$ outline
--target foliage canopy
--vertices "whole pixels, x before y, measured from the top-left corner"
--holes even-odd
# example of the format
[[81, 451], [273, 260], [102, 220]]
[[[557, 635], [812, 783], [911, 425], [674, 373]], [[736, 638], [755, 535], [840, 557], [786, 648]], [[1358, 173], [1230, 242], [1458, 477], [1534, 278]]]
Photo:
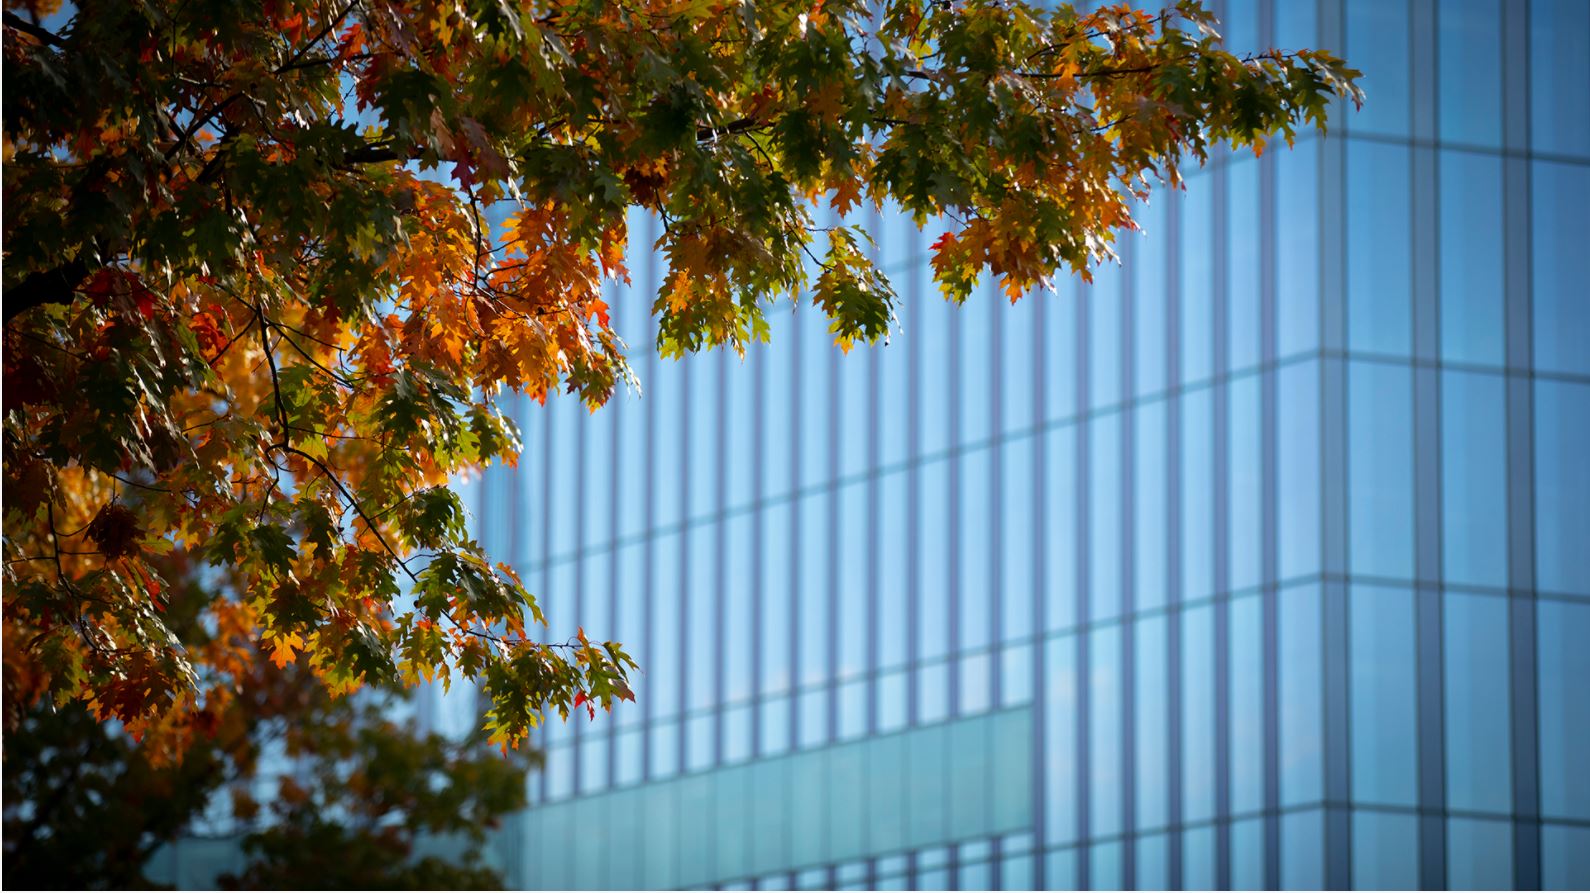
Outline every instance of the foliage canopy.
[[[865, 202], [952, 222], [934, 248], [933, 274], [948, 299], [966, 300], [979, 276], [992, 274], [1012, 300], [1066, 269], [1086, 277], [1132, 222], [1130, 205], [1223, 142], [1254, 150], [1324, 121], [1340, 96], [1358, 102], [1357, 73], [1323, 50], [1272, 51], [1239, 58], [1223, 49], [1211, 15], [1193, 0], [1150, 14], [1125, 5], [1045, 11], [1018, 0], [254, 0], [87, 0], [47, 28], [59, 0], [6, 0], [4, 49], [5, 697], [8, 723], [41, 699], [86, 703], [101, 720], [118, 719], [154, 753], [173, 753], [214, 726], [255, 662], [303, 663], [334, 693], [369, 683], [464, 676], [485, 683], [495, 741], [517, 743], [549, 706], [561, 714], [629, 698], [630, 657], [616, 643], [541, 641], [536, 600], [470, 538], [450, 477], [518, 454], [517, 432], [495, 403], [503, 392], [574, 392], [594, 409], [631, 376], [601, 296], [603, 277], [623, 277], [631, 207], [661, 219], [665, 278], [652, 306], [665, 356], [763, 338], [768, 306], [806, 298], [827, 316], [842, 348], [886, 334], [895, 296], [854, 224], [816, 225], [823, 204], [841, 219]], [[172, 551], [208, 561], [206, 596], [162, 578], [153, 558]], [[176, 598], [198, 598], [204, 637], [184, 641], [166, 621]], [[488, 209], [509, 204], [506, 225], [488, 224]]]

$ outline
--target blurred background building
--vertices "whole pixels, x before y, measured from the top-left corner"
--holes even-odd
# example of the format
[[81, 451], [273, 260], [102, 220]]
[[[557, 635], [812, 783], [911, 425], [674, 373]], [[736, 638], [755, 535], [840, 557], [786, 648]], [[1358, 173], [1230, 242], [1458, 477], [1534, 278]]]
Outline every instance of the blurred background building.
[[[818, 311], [777, 308], [771, 345], [666, 362], [653, 356], [649, 309], [663, 267], [643, 250], [660, 232], [637, 216], [632, 287], [611, 297], [645, 389], [591, 415], [570, 397], [518, 409], [526, 444], [519, 471], [493, 469], [471, 491], [484, 544], [518, 563], [563, 639], [576, 628], [623, 641], [644, 666], [634, 706], [545, 728], [546, 771], [530, 778], [533, 807], [505, 831], [499, 850], [512, 885], [529, 887], [1152, 888], [1265, 887], [1516, 888], [1590, 886], [1590, 315], [1590, 3], [1579, 0], [1226, 0], [1219, 11], [1235, 48], [1328, 46], [1364, 71], [1367, 105], [1292, 149], [1218, 159], [1142, 210], [1143, 235], [1124, 240], [1122, 266], [1011, 305], [989, 288], [958, 309], [937, 296], [926, 261], [934, 237], [889, 214], [864, 217], [903, 302], [890, 344], [839, 354]], [[468, 722], [471, 703], [426, 705], [431, 723]]]

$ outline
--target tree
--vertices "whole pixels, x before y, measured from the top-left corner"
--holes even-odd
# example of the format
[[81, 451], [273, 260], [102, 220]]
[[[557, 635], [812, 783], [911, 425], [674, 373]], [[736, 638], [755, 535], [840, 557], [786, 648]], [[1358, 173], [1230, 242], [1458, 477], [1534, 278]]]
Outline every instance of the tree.
[[[333, 697], [308, 666], [258, 661], [238, 676], [236, 693], [174, 760], [135, 743], [113, 724], [102, 723], [83, 703], [26, 705], [5, 734], [3, 884], [10, 889], [126, 889], [151, 887], [151, 855], [193, 833], [202, 820], [241, 837], [245, 867], [237, 876], [219, 878], [224, 886], [251, 889], [500, 889], [505, 879], [481, 862], [481, 847], [504, 816], [526, 804], [524, 775], [539, 755], [524, 747], [505, 758], [487, 745], [482, 731], [458, 741], [414, 731], [391, 709], [410, 692], [394, 682], [366, 688], [354, 697]], [[209, 600], [228, 597], [222, 587], [200, 585], [179, 554], [155, 557], [162, 578], [189, 582], [165, 620], [181, 641], [199, 646], [212, 638], [204, 625]], [[262, 805], [255, 792], [275, 793]], [[421, 846], [422, 841], [441, 841], [451, 846]]]
[[[867, 256], [861, 227], [813, 222], [825, 203], [840, 220], [865, 202], [952, 223], [934, 247], [934, 278], [957, 303], [990, 274], [1012, 301], [1063, 269], [1087, 277], [1132, 222], [1130, 206], [1221, 142], [1258, 151], [1303, 127], [1322, 128], [1337, 96], [1360, 101], [1355, 72], [1327, 51], [1271, 51], [1240, 58], [1222, 49], [1212, 16], [1193, 0], [1150, 14], [1119, 3], [1087, 13], [1008, 0], [737, 0], [259, 0], [253, 3], [83, 0], [62, 26], [45, 26], [57, 0], [6, 0], [4, 53], [5, 701], [9, 725], [42, 700], [85, 703], [100, 720], [117, 720], [154, 755], [177, 755], [210, 731], [261, 660], [306, 666], [330, 693], [438, 677], [480, 680], [493, 703], [487, 722], [496, 743], [515, 744], [542, 716], [628, 700], [631, 659], [615, 642], [544, 642], [535, 598], [467, 536], [464, 509], [446, 481], [492, 461], [515, 462], [518, 434], [495, 402], [505, 391], [576, 394], [594, 410], [631, 376], [600, 293], [603, 277], [623, 277], [631, 207], [661, 218], [667, 274], [652, 306], [665, 356], [765, 338], [768, 306], [809, 296], [842, 348], [886, 334], [895, 293]], [[167, 620], [194, 588], [161, 576], [157, 559], [169, 552], [202, 581], [202, 641], [183, 641]], [[506, 223], [490, 225], [487, 210], [507, 206]]]

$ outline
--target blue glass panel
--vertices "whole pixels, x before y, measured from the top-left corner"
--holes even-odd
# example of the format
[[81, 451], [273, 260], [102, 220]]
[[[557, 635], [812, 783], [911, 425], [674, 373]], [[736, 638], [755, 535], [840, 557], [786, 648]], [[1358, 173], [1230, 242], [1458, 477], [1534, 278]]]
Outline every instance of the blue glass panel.
[[788, 691], [793, 684], [794, 676], [789, 636], [793, 598], [791, 577], [794, 561], [790, 546], [795, 511], [793, 505], [779, 505], [762, 513], [763, 535], [757, 547], [762, 550], [762, 573], [758, 588], [763, 604], [758, 640], [762, 693]]
[[1264, 875], [1265, 852], [1263, 820], [1255, 818], [1236, 821], [1232, 823], [1230, 831], [1230, 854], [1231, 890], [1265, 890]]
[[917, 322], [913, 333], [902, 333], [902, 338], [911, 337], [920, 341], [915, 347], [921, 360], [914, 385], [919, 392], [920, 434], [919, 454], [933, 454], [950, 447], [950, 403], [948, 399], [935, 399], [927, 395], [950, 395], [953, 369], [949, 361], [951, 333], [958, 320], [958, 309], [942, 299], [935, 287], [923, 293], [915, 305]]
[[1157, 196], [1151, 202], [1138, 208], [1136, 218], [1142, 230], [1132, 241], [1131, 254], [1127, 261], [1133, 277], [1133, 331], [1134, 389], [1137, 396], [1160, 393], [1166, 389], [1168, 339], [1171, 334], [1166, 327], [1170, 241], [1167, 224], [1169, 197]]
[[1586, 445], [1590, 443], [1590, 385], [1538, 379], [1535, 386], [1536, 429], [1535, 434], [1536, 555], [1537, 585], [1543, 590], [1590, 595], [1590, 550], [1584, 547], [1590, 540], [1590, 495], [1590, 464], [1585, 461]]
[[[1228, 168], [1227, 309], [1228, 331], [1228, 370], [1235, 372], [1256, 366], [1260, 358], [1260, 307], [1259, 160], [1244, 153], [1235, 157]], [[1234, 24], [1236, 19], [1228, 16], [1227, 22]]]
[[1509, 687], [1508, 615], [1506, 598], [1448, 592], [1444, 602], [1444, 638], [1447, 793], [1449, 809], [1508, 813], [1512, 809]]
[[920, 538], [917, 545], [919, 565], [918, 581], [919, 631], [918, 654], [921, 658], [941, 657], [949, 652], [948, 627], [950, 621], [947, 579], [948, 572], [950, 511], [948, 462], [936, 461], [921, 466], [919, 474]]
[[1002, 682], [1000, 707], [1008, 707], [1028, 703], [1032, 697], [1032, 682], [1034, 651], [1033, 646], [1024, 644], [1012, 646], [1007, 644], [997, 653], [1001, 666]]
[[1409, 814], [1398, 814], [1359, 809], [1352, 813], [1352, 882], [1355, 889], [1410, 890], [1418, 888], [1418, 851], [1417, 818]]
[[[1049, 640], [1046, 644], [1046, 699], [1044, 740], [1046, 749], [1044, 786], [1045, 808], [1045, 844], [1066, 843], [1076, 840], [1078, 831], [1076, 798], [1077, 736], [1077, 682], [1075, 639], [1068, 634]], [[1048, 872], [1047, 879], [1050, 884], [1066, 883], [1058, 876]]]
[[685, 772], [698, 772], [711, 767], [715, 761], [716, 716], [710, 713], [705, 715], [691, 717], [686, 724], [686, 749]]
[[1585, 299], [1585, 283], [1590, 277], [1590, 262], [1584, 249], [1584, 235], [1590, 231], [1590, 165], [1537, 161], [1532, 163], [1532, 272], [1534, 363], [1538, 369], [1590, 375], [1590, 352], [1585, 346], [1590, 340], [1590, 302]]
[[647, 670], [648, 684], [645, 689], [651, 717], [676, 716], [680, 711], [680, 698], [683, 682], [680, 676], [680, 648], [682, 636], [680, 625], [680, 584], [679, 563], [682, 537], [676, 532], [657, 537], [653, 542], [651, 569], [651, 614], [645, 653], [636, 653], [636, 658]]
[[1000, 887], [1006, 890], [1024, 890], [1033, 888], [1034, 857], [1030, 855], [1005, 856], [1001, 862]]
[[1121, 472], [1120, 415], [1113, 412], [1092, 420], [1088, 427], [1090, 443], [1088, 543], [1090, 547], [1089, 574], [1089, 590], [1090, 618], [1095, 621], [1110, 619], [1119, 616], [1121, 605], [1120, 573], [1121, 569]]
[[996, 345], [993, 315], [1008, 308], [1009, 304], [993, 287], [992, 277], [984, 277], [974, 294], [964, 305], [953, 309], [954, 337], [959, 339], [961, 401], [959, 407], [957, 441], [962, 444], [983, 442], [993, 434], [992, 423], [995, 389], [994, 378]]
[[1409, 590], [1393, 587], [1353, 586], [1350, 603], [1350, 709], [1352, 797], [1357, 802], [1411, 806], [1417, 803], [1417, 750], [1413, 598]]
[[1117, 405], [1121, 399], [1122, 338], [1121, 327], [1122, 304], [1121, 297], [1121, 267], [1108, 263], [1096, 268], [1093, 283], [1079, 285], [1079, 299], [1087, 302], [1089, 374], [1089, 404], [1092, 409]]
[[766, 496], [789, 493], [794, 487], [798, 477], [794, 391], [797, 378], [796, 354], [793, 348], [794, 327], [787, 311], [770, 313], [771, 334], [769, 343], [752, 347], [746, 363], [759, 363], [761, 388], [759, 403], [762, 408], [764, 429], [762, 473], [759, 483], [759, 495]]
[[999, 450], [1001, 482], [1000, 540], [996, 559], [1000, 578], [1001, 620], [1000, 640], [1006, 642], [1031, 637], [1033, 630], [1035, 585], [1034, 574], [1034, 460], [1040, 441], [1031, 436], [1005, 442]]
[[1513, 888], [1513, 830], [1511, 822], [1452, 817], [1448, 822], [1448, 887], [1458, 890], [1508, 890]]
[[[1412, 347], [1410, 163], [1407, 147], [1383, 143], [1352, 141], [1347, 146], [1347, 171], [1348, 343], [1351, 350], [1405, 357]], [[1376, 5], [1394, 5], [1375, 0]]]
[[[989, 654], [985, 652], [966, 654], [963, 653], [958, 665], [960, 701], [958, 711], [961, 716], [981, 712], [989, 709], [992, 705], [992, 662]], [[975, 600], [986, 607], [986, 600], [980, 598]]]
[[1542, 827], [1542, 852], [1543, 888], [1550, 890], [1564, 890], [1585, 889], [1590, 886], [1590, 827], [1547, 824]]
[[[1501, 143], [1501, 98], [1502, 42], [1496, 38], [1501, 31], [1501, 4], [1496, 0], [1446, 0], [1436, 7], [1438, 28], [1436, 44], [1439, 58], [1439, 118], [1441, 138], [1446, 141], [1498, 147]], [[1445, 190], [1443, 197], [1453, 194]]]
[[[1045, 877], [1046, 885], [1054, 889], [1065, 889], [1078, 885], [1076, 852], [1070, 848], [1051, 851], [1045, 855]], [[935, 889], [920, 884], [918, 889]]]
[[1324, 888], [1324, 857], [1323, 810], [1311, 809], [1283, 814], [1280, 819], [1280, 863], [1282, 888], [1290, 890], [1318, 890]]
[[800, 487], [810, 487], [831, 479], [837, 470], [832, 467], [829, 443], [831, 426], [836, 422], [830, 378], [835, 374], [833, 356], [835, 352], [826, 317], [814, 307], [804, 305], [795, 312], [790, 330], [785, 333], [797, 358], [797, 382], [792, 401], [797, 420], [796, 443]]
[[[1067, 278], [1056, 283], [1056, 293], [1039, 293], [1032, 298], [1045, 303], [1042, 312], [1045, 331], [1045, 349], [1041, 360], [1044, 379], [1044, 420], [1052, 422], [1070, 418], [1076, 413], [1076, 367], [1077, 323], [1076, 286]], [[932, 390], [922, 388], [922, 393], [931, 394]]]
[[1411, 579], [1413, 572], [1412, 382], [1409, 368], [1375, 363], [1351, 362], [1348, 369], [1349, 405], [1348, 416], [1349, 434], [1348, 479], [1350, 568], [1357, 574]]
[[863, 672], [867, 666], [867, 655], [872, 647], [869, 620], [868, 564], [872, 557], [869, 551], [868, 531], [875, 528], [877, 519], [873, 519], [865, 482], [856, 482], [842, 487], [836, 496], [839, 510], [838, 565], [836, 576], [837, 590], [837, 615], [834, 619], [837, 634], [838, 672], [843, 677]]
[[719, 455], [719, 435], [725, 430], [720, 398], [720, 384], [726, 371], [727, 353], [720, 352], [715, 354], [691, 356], [681, 361], [688, 383], [686, 398], [688, 418], [676, 422], [686, 429], [686, 454], [690, 459], [681, 469], [688, 478], [685, 518], [699, 518], [716, 511], [719, 493], [718, 470], [724, 461]]
[[1590, 639], [1590, 605], [1541, 599], [1538, 603], [1538, 662], [1541, 806], [1544, 816], [1590, 821], [1590, 763], [1583, 758], [1590, 750], [1590, 699], [1584, 682], [1590, 679], [1590, 650], [1584, 646]]
[[1263, 608], [1260, 597], [1255, 594], [1231, 600], [1228, 607], [1229, 685], [1230, 809], [1234, 812], [1256, 811], [1262, 808], [1264, 795], [1264, 773], [1259, 769], [1264, 765], [1263, 640], [1262, 618]]
[[1364, 75], [1359, 85], [1375, 99], [1347, 119], [1347, 126], [1352, 130], [1405, 136], [1409, 131], [1410, 109], [1410, 75], [1408, 37], [1411, 32], [1407, 0], [1346, 0], [1347, 43], [1344, 54]]
[[1182, 748], [1183, 820], [1193, 822], [1212, 818], [1215, 807], [1215, 709], [1213, 608], [1206, 604], [1186, 609], [1182, 614]]
[[1212, 376], [1213, 322], [1213, 265], [1212, 260], [1213, 199], [1212, 179], [1206, 174], [1194, 174], [1186, 179], [1187, 189], [1179, 205], [1181, 213], [1181, 319], [1182, 383], [1189, 384], [1202, 381]]
[[833, 387], [837, 395], [838, 405], [829, 407], [838, 431], [833, 435], [837, 441], [837, 467], [829, 470], [829, 475], [852, 476], [865, 473], [870, 466], [869, 441], [875, 415], [871, 383], [876, 348], [870, 347], [845, 354], [830, 345], [829, 360], [835, 379]]
[[[1277, 355], [1284, 357], [1319, 346], [1320, 233], [1318, 140], [1307, 140], [1297, 144], [1292, 150], [1276, 153], [1276, 216], [1275, 233], [1277, 257], [1276, 282]], [[1290, 6], [1283, 3], [1278, 14]]]
[[[1122, 885], [1122, 862], [1123, 854], [1121, 844], [1117, 841], [1095, 844], [1090, 849], [1089, 874], [1089, 889], [1106, 890], [1120, 889]], [[968, 887], [964, 889], [979, 889], [975, 887]]]
[[757, 704], [760, 716], [761, 746], [758, 756], [779, 754], [792, 748], [791, 699], [787, 694], [771, 697], [766, 697]]
[[1214, 590], [1213, 556], [1213, 440], [1212, 399], [1209, 389], [1187, 391], [1182, 398], [1182, 495], [1181, 499], [1182, 565], [1182, 599], [1190, 599], [1210, 595]]
[[1289, 0], [1289, 2], [1277, 3], [1274, 10], [1274, 22], [1275, 44], [1279, 46], [1317, 46], [1317, 21], [1318, 15], [1315, 0]]
[[877, 631], [878, 665], [888, 667], [897, 666], [905, 661], [910, 630], [908, 615], [910, 602], [908, 589], [909, 573], [907, 549], [910, 535], [910, 527], [907, 521], [908, 502], [907, 489], [909, 478], [905, 472], [898, 471], [881, 478], [879, 482], [879, 530], [880, 551], [875, 559], [878, 563], [879, 603], [879, 622]]
[[1532, 140], [1537, 151], [1590, 156], [1590, 6], [1579, 0], [1533, 0], [1529, 5], [1530, 23], [1529, 46]]
[[1168, 456], [1166, 439], [1167, 407], [1164, 400], [1155, 400], [1138, 406], [1135, 410], [1134, 480], [1133, 495], [1134, 526], [1133, 539], [1134, 606], [1140, 612], [1165, 605], [1168, 586], [1168, 527], [1167, 482]]
[[1262, 507], [1263, 502], [1259, 379], [1255, 374], [1232, 380], [1228, 387], [1228, 587], [1235, 591], [1256, 587], [1260, 582], [1263, 558]]
[[1118, 624], [1096, 629], [1090, 634], [1089, 671], [1090, 713], [1088, 720], [1090, 765], [1088, 777], [1090, 788], [1090, 834], [1097, 837], [1119, 834], [1122, 830], [1122, 704], [1124, 699], [1121, 684], [1121, 629]]
[[[1137, 828], [1162, 828], [1168, 823], [1169, 767], [1168, 737], [1169, 733], [1167, 618], [1161, 614], [1142, 618], [1132, 625], [1136, 638], [1134, 652], [1135, 666], [1135, 818]], [[1152, 884], [1145, 885], [1139, 876], [1139, 885], [1154, 888]]]
[[1500, 366], [1504, 360], [1502, 197], [1502, 158], [1490, 154], [1444, 151], [1440, 153], [1440, 300], [1441, 354], [1447, 360]]
[[1216, 836], [1213, 828], [1209, 826], [1186, 828], [1183, 832], [1183, 890], [1216, 890]]
[[1276, 437], [1277, 449], [1276, 499], [1278, 566], [1280, 579], [1292, 579], [1321, 570], [1320, 427], [1320, 363], [1311, 361], [1280, 367], [1277, 377]]
[[[648, 731], [649, 755], [648, 778], [655, 779], [671, 777], [678, 773], [680, 760], [680, 744], [679, 725], [677, 721], [670, 720], [662, 722], [653, 722]], [[549, 799], [553, 799], [557, 796], [549, 788], [548, 795]]]
[[1045, 617], [1047, 630], [1068, 629], [1075, 623], [1077, 614], [1076, 569], [1077, 547], [1077, 512], [1075, 463], [1077, 430], [1074, 426], [1066, 426], [1043, 434], [1045, 454], [1045, 496], [1044, 547], [1046, 579], [1044, 583]]
[[1169, 884], [1169, 844], [1168, 835], [1163, 832], [1140, 836], [1136, 842], [1136, 863], [1135, 870], [1136, 890], [1160, 890], [1167, 889]]
[[988, 646], [991, 640], [991, 614], [992, 600], [990, 590], [992, 555], [992, 506], [993, 484], [989, 449], [978, 449], [960, 456], [959, 482], [958, 541], [954, 558], [958, 573], [959, 615], [956, 619], [959, 647], [963, 650]]
[[830, 693], [826, 686], [800, 692], [798, 696], [797, 747], [801, 749], [808, 749], [827, 742], [829, 738], [829, 711]]
[[1442, 373], [1442, 496], [1443, 560], [1445, 580], [1452, 583], [1494, 586], [1507, 585], [1507, 522], [1506, 409], [1504, 379], [1497, 375], [1448, 371]]
[[681, 645], [686, 665], [686, 711], [709, 707], [716, 699], [716, 688], [719, 675], [715, 659], [720, 647], [716, 625], [716, 562], [719, 552], [715, 525], [694, 525], [685, 534], [688, 552], [687, 577], [683, 592], [687, 622], [686, 629], [687, 640]]
[[727, 518], [724, 524], [724, 552], [720, 559], [724, 565], [724, 577], [722, 597], [724, 616], [724, 635], [715, 645], [724, 652], [724, 693], [730, 702], [751, 697], [754, 672], [756, 633], [753, 623], [753, 612], [757, 583], [752, 574], [754, 548], [752, 519], [748, 514]]
[[800, 667], [797, 677], [802, 686], [828, 679], [828, 648], [833, 648], [833, 635], [828, 626], [828, 527], [831, 523], [827, 505], [834, 494], [823, 491], [794, 502], [800, 526], [800, 545], [795, 561], [800, 572], [797, 576], [795, 627]]
[[1000, 420], [1000, 433], [1029, 432], [1038, 421], [1041, 408], [1036, 403], [1036, 393], [1039, 380], [1041, 351], [1048, 346], [1037, 343], [1043, 334], [1037, 327], [1040, 305], [1046, 298], [1045, 293], [1034, 291], [1012, 304], [995, 296], [990, 298], [1000, 335], [996, 356], [991, 360], [995, 374], [999, 376]]

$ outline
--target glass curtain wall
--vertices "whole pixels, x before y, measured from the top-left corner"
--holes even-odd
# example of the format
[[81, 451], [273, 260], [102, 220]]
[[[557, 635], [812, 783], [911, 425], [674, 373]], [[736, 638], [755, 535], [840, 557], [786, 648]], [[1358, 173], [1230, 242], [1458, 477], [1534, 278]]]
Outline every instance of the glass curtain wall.
[[[493, 469], [473, 488], [483, 542], [517, 562], [564, 640], [577, 626], [624, 642], [643, 665], [634, 706], [544, 729], [545, 770], [531, 778], [532, 812], [564, 816], [622, 795], [643, 840], [678, 825], [694, 844], [614, 851], [601, 825], [580, 825], [555, 873], [545, 825], [529, 817], [507, 828], [500, 845], [513, 884], [844, 888], [1585, 887], [1590, 881], [1590, 332], [1590, 4], [1577, 0], [1229, 0], [1217, 4], [1232, 46], [1334, 47], [1365, 72], [1366, 106], [1291, 149], [1219, 158], [1140, 210], [1144, 234], [1124, 240], [1123, 264], [1009, 305], [987, 286], [960, 308], [941, 300], [929, 278], [927, 233], [891, 213], [859, 213], [902, 297], [892, 342], [839, 354], [816, 310], [774, 307], [772, 344], [669, 362], [654, 357], [649, 309], [661, 272], [653, 220], [634, 218], [633, 283], [609, 299], [645, 388], [592, 415], [568, 397], [520, 407], [526, 449], [518, 472]], [[750, 837], [689, 832], [700, 821], [738, 824]], [[882, 767], [845, 775], [852, 751]]]

